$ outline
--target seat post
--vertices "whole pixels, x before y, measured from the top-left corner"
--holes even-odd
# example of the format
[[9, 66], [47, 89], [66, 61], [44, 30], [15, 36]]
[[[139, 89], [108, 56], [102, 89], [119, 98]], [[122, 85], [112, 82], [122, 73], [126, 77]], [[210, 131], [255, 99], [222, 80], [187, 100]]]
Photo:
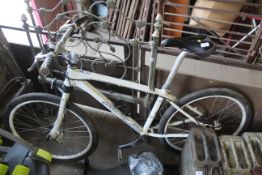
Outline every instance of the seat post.
[[162, 87], [163, 90], [169, 90], [170, 88], [170, 86], [174, 78], [177, 73], [180, 66], [183, 60], [187, 54], [189, 52], [185, 51], [182, 51], [176, 58], [175, 62], [165, 82], [163, 86]]

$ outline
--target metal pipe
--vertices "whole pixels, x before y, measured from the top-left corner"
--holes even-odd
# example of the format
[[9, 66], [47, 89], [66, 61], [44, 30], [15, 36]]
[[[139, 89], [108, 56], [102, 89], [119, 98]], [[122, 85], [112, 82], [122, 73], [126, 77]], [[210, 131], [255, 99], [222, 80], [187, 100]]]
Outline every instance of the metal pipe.
[[[219, 40], [220, 42], [226, 45], [228, 45], [227, 42], [228, 41], [232, 41], [237, 42], [240, 40], [229, 39], [220, 37], [214, 36], [213, 32], [210, 32], [211, 35], [206, 35], [210, 38]], [[169, 29], [172, 31], [181, 31], [179, 32], [193, 35], [198, 35], [198, 33], [194, 32], [183, 31], [181, 30]], [[231, 50], [236, 53], [238, 54], [242, 54], [240, 53], [239, 53], [237, 49], [230, 47], [230, 51]], [[252, 44], [251, 42], [241, 41], [243, 43], [251, 45]], [[165, 36], [164, 34], [163, 38], [167, 38], [170, 36]], [[169, 30], [168, 28], [167, 30]]]
[[[170, 24], [180, 26], [184, 26], [196, 29], [200, 29], [207, 30], [207, 28], [206, 27], [196, 26], [191, 25], [184, 23], [174, 22], [164, 21], [163, 23], [165, 24], [163, 25], [169, 27]], [[241, 32], [237, 32], [226, 30], [220, 29], [209, 27], [208, 26], [208, 30], [211, 30], [217, 32], [215, 31], [219, 32], [223, 32], [234, 35], [239, 36], [246, 36], [246, 33]], [[256, 35], [254, 35], [249, 35], [249, 37], [252, 37]]]
[[232, 47], [233, 48], [237, 46], [238, 45], [243, 41], [250, 35], [256, 31], [260, 26], [262, 24], [260, 24], [253, 29], [245, 36], [240, 39], [239, 42], [235, 43]]
[[[124, 94], [110, 91], [105, 90], [101, 89], [97, 89], [101, 92], [108, 97], [111, 98], [118, 100], [122, 100], [126, 102], [137, 104], [143, 104], [143, 99]], [[58, 87], [58, 88], [63, 86], [63, 82], [62, 80], [54, 79], [47, 77], [48, 78], [43, 78], [39, 76], [38, 79], [43, 83], [47, 83], [53, 86], [52, 84], [54, 83], [54, 85]], [[76, 87], [75, 90], [79, 91], [83, 91], [80, 88]]]
[[[166, 6], [179, 7], [187, 7], [193, 9], [197, 9], [209, 11], [222, 13], [226, 13], [235, 14], [239, 16], [243, 16], [245, 17], [250, 16], [255, 17], [262, 18], [262, 15], [254, 14], [250, 13], [238, 12], [228, 10], [218, 9], [210, 8], [206, 7], [196, 6], [184, 4], [174, 3], [169, 1], [165, 3]], [[262, 5], [261, 6], [262, 8]]]
[[247, 63], [253, 63], [255, 61], [258, 54], [260, 47], [261, 49], [262, 43], [262, 21], [261, 21], [258, 28], [256, 35], [256, 37], [254, 38], [252, 43], [249, 49], [249, 54], [248, 52], [247, 57], [244, 61]]
[[220, 20], [210, 19], [199, 17], [194, 17], [186, 15], [180, 14], [171, 13], [165, 12], [164, 15], [174, 16], [183, 17], [198, 21], [198, 20], [202, 20], [221, 23], [232, 25], [235, 25], [240, 26], [253, 28], [253, 25], [251, 25], [240, 23], [226, 21]]
[[247, 57], [244, 55], [234, 53], [221, 50], [218, 50], [217, 48], [216, 52], [227, 54], [236, 56], [240, 57], [245, 58]]
[[[208, 37], [215, 39], [218, 39], [224, 41], [229, 41], [238, 42], [239, 40], [224, 38], [221, 37], [208, 35]], [[199, 33], [194, 32], [190, 32], [181, 30], [171, 29], [166, 29], [166, 30], [179, 32], [193, 35], [199, 35]], [[242, 43], [250, 45], [253, 43], [251, 42], [243, 41], [240, 43]], [[162, 37], [167, 38], [168, 38], [171, 36], [163, 35], [162, 36]]]
[[30, 35], [29, 26], [27, 23], [27, 17], [23, 14], [21, 18], [21, 19], [23, 23], [23, 27], [25, 30], [29, 43], [31, 52], [32, 52], [32, 53], [33, 58], [36, 54], [35, 50], [33, 46], [32, 40]]
[[[222, 48], [231, 49], [233, 48], [229, 45], [226, 45], [216, 44], [216, 46]], [[238, 51], [247, 53], [249, 50], [249, 49], [235, 48], [233, 49]]]
[[123, 101], [135, 104], [141, 104], [139, 105], [143, 104], [143, 100], [140, 98], [135, 97], [128, 95], [120, 93], [109, 91], [104, 90], [100, 89], [98, 90], [103, 93], [106, 96], [110, 98], [112, 98], [118, 100], [123, 100]]
[[[261, 63], [253, 64], [245, 64], [243, 60], [233, 59], [232, 59], [228, 57], [224, 57], [221, 55], [212, 55], [210, 56], [205, 58], [201, 58], [201, 60], [208, 62], [218, 63], [224, 65], [228, 65], [236, 67], [246, 68], [249, 69], [262, 71], [262, 65]], [[158, 48], [158, 53], [160, 53], [175, 56], [181, 52], [181, 50], [177, 48], [171, 48], [173, 49], [167, 48]], [[151, 49], [148, 48], [150, 47], [146, 45], [142, 47], [142, 52], [143, 54]], [[193, 59], [199, 60], [200, 58], [197, 56], [192, 55], [188, 55], [188, 58]]]
[[[33, 26], [36, 26], [36, 24], [35, 20], [33, 16], [33, 12], [31, 7], [30, 4], [30, 0], [24, 0], [24, 2], [25, 2], [27, 6], [27, 10], [30, 16]], [[42, 50], [43, 47], [43, 43], [40, 35], [38, 31], [34, 32], [36, 33], [37, 41], [38, 39], [39, 46]]]
[[[235, 0], [231, 0], [230, 3], [235, 4], [240, 4], [244, 5], [253, 6], [261, 7], [262, 6], [261, 3], [252, 3], [254, 2], [251, 3], [247, 2], [243, 2]], [[222, 2], [229, 3], [229, 1], [227, 0], [210, 0], [208, 1]]]

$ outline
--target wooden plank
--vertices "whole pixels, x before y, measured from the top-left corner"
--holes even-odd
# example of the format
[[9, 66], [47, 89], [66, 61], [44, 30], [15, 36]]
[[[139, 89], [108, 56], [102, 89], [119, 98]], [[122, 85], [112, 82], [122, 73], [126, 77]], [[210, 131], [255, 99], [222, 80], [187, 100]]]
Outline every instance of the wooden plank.
[[[132, 17], [133, 12], [134, 14], [136, 10], [135, 8], [134, 10], [134, 8], [136, 1], [137, 0], [133, 0], [131, 4], [130, 5], [129, 11], [128, 14], [128, 18], [134, 19]], [[134, 23], [132, 21], [128, 20], [127, 20], [125, 28], [124, 35], [123, 33], [124, 38], [129, 38], [128, 35], [128, 31], [132, 30], [131, 29], [130, 26], [131, 24], [129, 23]]]
[[[145, 2], [145, 3], [143, 7], [140, 12], [141, 17], [140, 20], [145, 21], [144, 16], [145, 10], [146, 12], [146, 8], [148, 1], [149, 0], [144, 0]], [[139, 36], [141, 37], [144, 29], [144, 28], [145, 27], [141, 28], [139, 32]], [[141, 39], [141, 38], [140, 37], [140, 39]]]
[[[112, 21], [110, 22], [113, 22], [113, 20], [117, 20], [112, 24], [112, 30], [115, 30], [116, 32], [116, 27], [119, 15], [119, 12], [115, 11], [117, 12], [114, 12]], [[119, 9], [122, 1], [121, 0], [117, 0], [116, 4], [116, 8]]]
[[[151, 5], [152, 1], [151, 3], [152, 0], [147, 0], [146, 6], [144, 10], [143, 16], [143, 20], [147, 22], [149, 22], [149, 14]], [[149, 30], [146, 30], [150, 27], [146, 25], [142, 31], [142, 38], [144, 42], [146, 37], [146, 32]]]
[[[155, 2], [158, 0], [153, 0], [154, 2], [153, 1], [153, 6], [151, 18], [151, 23], [154, 23], [156, 14], [156, 10], [157, 6], [159, 6], [158, 2]], [[154, 27], [152, 26], [150, 26], [150, 36], [154, 31]]]
[[[139, 18], [137, 19], [142, 20], [142, 14], [141, 10], [142, 12], [145, 6], [146, 1], [144, 0], [143, 0], [141, 6], [140, 7], [139, 14]], [[140, 29], [136, 28], [135, 37], [138, 37], [140, 33]]]
[[255, 60], [257, 56], [258, 55], [262, 45], [262, 37], [261, 39], [262, 33], [262, 22], [260, 22], [260, 28], [259, 26], [258, 30], [256, 34], [256, 37], [254, 38], [250, 47], [249, 52], [246, 59], [244, 61], [247, 63], [253, 63]]
[[[137, 15], [139, 10], [139, 2], [140, 2], [139, 0], [135, 0], [135, 4], [133, 10], [134, 8], [131, 18], [133, 19], [137, 19]], [[129, 38], [133, 38], [134, 35], [132, 36], [130, 35], [134, 34], [135, 31], [135, 26], [134, 22], [130, 22], [129, 28], [130, 30], [128, 32], [127, 37]]]
[[119, 12], [118, 19], [116, 25], [116, 31], [118, 35], [120, 35], [120, 31], [121, 25], [123, 18], [122, 9], [123, 9], [126, 2], [127, 1], [121, 1], [121, 4], [119, 10], [122, 12]]
[[108, 17], [108, 21], [112, 22], [112, 21], [114, 14], [114, 10], [110, 9], [109, 10]]
[[123, 21], [122, 21], [120, 33], [123, 38], [124, 36], [124, 31], [126, 28], [126, 26], [127, 18], [126, 18], [128, 15], [130, 4], [132, 0], [125, 0], [126, 2], [126, 4], [124, 12]]
[[124, 0], [121, 2], [121, 5], [119, 9], [119, 14], [117, 24], [116, 22], [117, 28], [117, 33], [120, 37], [121, 36], [120, 31], [123, 18], [123, 14], [124, 10], [123, 10], [125, 6], [126, 1]]

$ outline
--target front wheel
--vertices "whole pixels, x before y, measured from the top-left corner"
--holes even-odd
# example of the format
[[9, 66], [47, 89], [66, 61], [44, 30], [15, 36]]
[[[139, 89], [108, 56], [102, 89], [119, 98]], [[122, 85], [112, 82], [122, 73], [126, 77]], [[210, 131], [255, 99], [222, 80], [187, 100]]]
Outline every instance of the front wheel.
[[[245, 130], [250, 125], [251, 119], [251, 109], [249, 104], [247, 100], [240, 94], [234, 91], [228, 89], [220, 88], [210, 88], [194, 92], [178, 100], [176, 104], [186, 112], [196, 119], [197, 123], [195, 123], [176, 110], [174, 107], [170, 106], [166, 111], [161, 118], [159, 125], [159, 133], [164, 134], [185, 134], [189, 133], [190, 129], [197, 126], [204, 127], [209, 127], [214, 129], [218, 135], [224, 134], [237, 135], [241, 132]], [[182, 150], [184, 144], [187, 138], [164, 138], [163, 141], [168, 144], [168, 146], [177, 150]]]
[[4, 123], [11, 131], [15, 135], [22, 138], [35, 146], [42, 148], [48, 151], [52, 154], [54, 159], [63, 160], [77, 160], [89, 155], [94, 151], [97, 145], [97, 136], [95, 127], [88, 118], [86, 118], [78, 107], [72, 103], [68, 103], [65, 110], [63, 121], [59, 129], [60, 137], [59, 141], [48, 140], [47, 136], [52, 128], [58, 112], [60, 100], [60, 98], [51, 94], [39, 93], [31, 93], [20, 96], [11, 102], [7, 107], [4, 114]]

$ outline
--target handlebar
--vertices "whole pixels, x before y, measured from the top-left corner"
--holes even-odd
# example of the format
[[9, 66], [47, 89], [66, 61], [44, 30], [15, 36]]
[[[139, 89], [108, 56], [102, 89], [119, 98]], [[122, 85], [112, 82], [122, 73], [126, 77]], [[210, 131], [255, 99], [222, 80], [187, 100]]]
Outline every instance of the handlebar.
[[82, 16], [84, 17], [77, 18], [74, 22], [70, 24], [66, 24], [59, 29], [59, 31], [61, 31], [66, 30], [53, 49], [55, 50], [50, 52], [49, 52], [46, 54], [40, 53], [35, 56], [34, 63], [28, 69], [28, 71], [31, 71], [37, 67], [39, 62], [42, 61], [44, 61], [43, 62], [39, 69], [39, 74], [44, 78], [46, 78], [51, 72], [50, 65], [51, 67], [52, 61], [57, 55], [58, 55], [61, 50], [63, 50], [62, 47], [65, 43], [74, 30], [83, 23], [84, 23], [87, 18], [87, 16]]
[[71, 34], [75, 28], [75, 25], [73, 24], [69, 26], [66, 31], [61, 38], [57, 43], [55, 47], [54, 54], [56, 55], [60, 52], [61, 48], [65, 43], [68, 38]]
[[59, 52], [61, 48], [61, 46], [63, 46], [68, 38], [72, 33], [74, 30], [75, 29], [85, 22], [87, 18], [87, 16], [83, 16], [81, 17], [80, 17], [74, 20], [73, 23], [72, 23], [68, 25], [68, 23], [66, 26], [62, 26], [60, 30], [62, 30], [67, 27], [68, 27], [64, 33], [61, 39], [58, 41], [54, 52], [56, 56]]

